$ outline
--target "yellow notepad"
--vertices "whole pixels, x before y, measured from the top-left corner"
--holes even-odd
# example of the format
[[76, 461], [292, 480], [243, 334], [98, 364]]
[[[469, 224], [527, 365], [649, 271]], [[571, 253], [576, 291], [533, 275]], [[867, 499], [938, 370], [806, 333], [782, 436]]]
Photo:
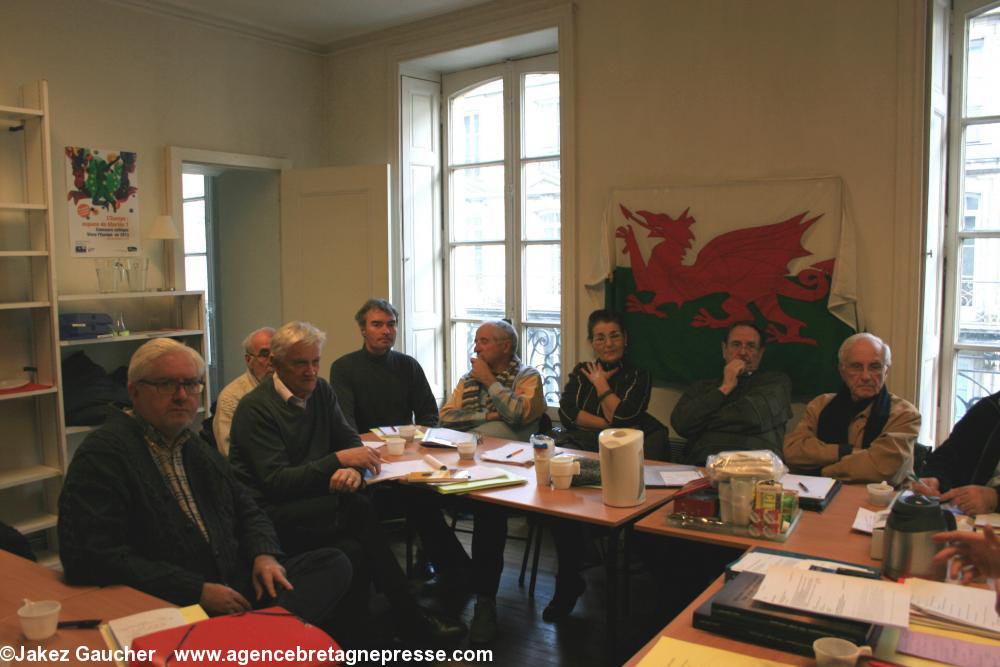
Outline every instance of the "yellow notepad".
[[722, 665], [729, 667], [787, 667], [787, 663], [772, 661], [667, 637], [661, 637], [657, 643], [639, 663], [639, 667], [718, 667]]

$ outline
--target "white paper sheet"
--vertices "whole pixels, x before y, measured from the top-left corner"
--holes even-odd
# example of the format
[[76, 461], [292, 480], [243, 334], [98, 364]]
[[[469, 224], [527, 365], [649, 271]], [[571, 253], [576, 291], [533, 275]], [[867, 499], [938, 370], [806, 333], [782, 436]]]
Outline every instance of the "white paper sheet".
[[533, 465], [534, 459], [533, 447], [527, 443], [520, 443], [514, 442], [484, 453], [481, 457], [481, 460], [514, 465], [528, 466]]
[[702, 474], [697, 471], [660, 471], [659, 474], [665, 486], [670, 487], [680, 487], [690, 482], [701, 478]]
[[1000, 513], [989, 513], [987, 514], [980, 514], [975, 517], [975, 526], [979, 527], [988, 525], [996, 529], [1000, 529]]
[[890, 510], [881, 510], [876, 512], [859, 506], [852, 528], [861, 532], [869, 534], [873, 533], [874, 528], [883, 526]]
[[961, 665], [965, 667], [995, 667], [998, 661], [1000, 648], [972, 641], [964, 641], [953, 637], [902, 629], [897, 647], [897, 652], [928, 659], [952, 665]]
[[905, 585], [911, 593], [911, 602], [914, 608], [927, 614], [961, 624], [983, 629], [1000, 634], [1000, 616], [996, 612], [994, 607], [996, 595], [993, 590], [975, 588], [915, 578], [906, 579]]
[[459, 442], [475, 442], [475, 434], [458, 431], [446, 428], [428, 428], [423, 440], [424, 443], [432, 443], [449, 447], [456, 447]]
[[824, 477], [786, 474], [780, 479], [783, 488], [798, 492], [800, 498], [823, 500], [837, 481], [832, 478]]
[[869, 572], [866, 569], [832, 561], [784, 556], [777, 554], [755, 551], [749, 551], [730, 567], [735, 572], [747, 571], [764, 575], [772, 567], [789, 567], [808, 570], [813, 565], [830, 569], [853, 570], [861, 572]]
[[901, 628], [909, 626], [910, 589], [898, 583], [777, 566], [769, 568], [754, 597], [755, 600], [804, 611]]
[[114, 638], [122, 649], [130, 647], [134, 639], [151, 633], [188, 624], [180, 609], [174, 608], [161, 608], [108, 621], [108, 627]]
[[412, 472], [424, 472], [434, 470], [431, 466], [422, 459], [421, 459], [394, 462], [382, 462], [379, 474], [368, 477], [366, 473], [366, 483], [370, 485], [380, 482], [405, 477]]

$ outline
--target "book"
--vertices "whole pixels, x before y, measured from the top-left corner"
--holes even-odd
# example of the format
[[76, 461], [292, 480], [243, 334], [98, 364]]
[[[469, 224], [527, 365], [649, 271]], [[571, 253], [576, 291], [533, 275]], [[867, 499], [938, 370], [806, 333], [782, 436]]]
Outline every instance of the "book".
[[741, 572], [721, 588], [711, 599], [711, 613], [712, 617], [731, 626], [740, 627], [751, 627], [802, 639], [809, 638], [810, 646], [812, 640], [828, 636], [837, 637], [859, 644], [867, 643], [875, 626], [870, 623], [839, 618], [795, 610], [754, 600], [754, 596], [764, 579], [764, 575], [748, 572]]
[[526, 479], [518, 475], [508, 471], [503, 471], [503, 476], [473, 481], [434, 485], [432, 488], [438, 492], [444, 494], [457, 494], [466, 493], [479, 490], [517, 485], [528, 483]]
[[700, 606], [694, 611], [692, 623], [693, 627], [737, 640], [793, 653], [813, 658], [814, 654], [812, 646], [814, 639], [786, 633], [780, 633], [752, 624], [733, 624], [715, 617], [711, 615], [712, 604], [710, 599]]

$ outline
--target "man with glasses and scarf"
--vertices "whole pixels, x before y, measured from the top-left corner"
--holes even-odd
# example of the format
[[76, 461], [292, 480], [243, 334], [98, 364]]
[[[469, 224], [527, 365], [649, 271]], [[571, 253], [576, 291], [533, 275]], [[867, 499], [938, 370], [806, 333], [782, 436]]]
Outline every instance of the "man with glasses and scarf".
[[920, 415], [916, 407], [907, 401], [887, 391], [885, 384], [891, 363], [891, 350], [880, 338], [868, 333], [859, 333], [846, 338], [839, 350], [839, 371], [844, 383], [838, 392], [820, 395], [808, 404], [804, 417], [784, 441], [784, 460], [794, 471], [813, 472], [849, 482], [871, 482], [886, 481], [896, 486], [913, 472], [914, 447], [920, 426]]
[[242, 398], [259, 385], [262, 380], [273, 371], [270, 358], [270, 347], [274, 329], [270, 327], [263, 327], [250, 333], [243, 342], [247, 371], [231, 382], [220, 392], [213, 415], [212, 430], [219, 449], [223, 456], [227, 456], [230, 448], [230, 433], [232, 422], [237, 406]]

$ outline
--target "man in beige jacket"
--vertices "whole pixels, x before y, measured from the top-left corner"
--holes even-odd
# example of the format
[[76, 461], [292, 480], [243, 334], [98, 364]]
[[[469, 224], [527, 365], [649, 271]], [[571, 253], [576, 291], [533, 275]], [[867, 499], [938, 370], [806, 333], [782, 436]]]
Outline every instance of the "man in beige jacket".
[[844, 383], [839, 392], [820, 395], [808, 404], [805, 415], [794, 430], [784, 438], [784, 460], [794, 471], [816, 473], [850, 482], [875, 482], [884, 480], [896, 485], [913, 472], [913, 454], [920, 423], [919, 411], [911, 403], [888, 392], [885, 383], [891, 364], [891, 350], [880, 338], [868, 333], [859, 333], [846, 338], [839, 351], [839, 370]]

